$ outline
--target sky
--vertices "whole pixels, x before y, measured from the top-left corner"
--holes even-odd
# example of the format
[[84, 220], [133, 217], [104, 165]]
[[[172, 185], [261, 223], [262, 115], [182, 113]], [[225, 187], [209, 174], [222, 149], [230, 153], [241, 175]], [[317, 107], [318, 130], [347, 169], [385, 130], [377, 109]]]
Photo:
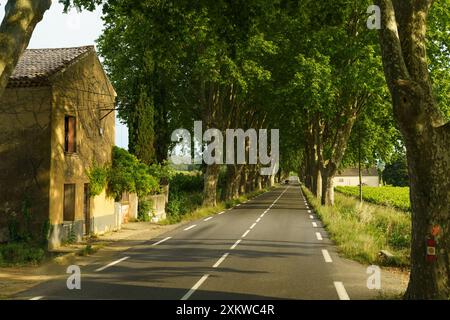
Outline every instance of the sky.
[[[59, 4], [57, 0], [53, 0], [51, 8], [45, 14], [44, 18], [37, 26], [33, 34], [28, 48], [51, 48], [72, 47], [90, 45], [94, 45], [96, 40], [102, 32], [103, 26], [103, 22], [101, 19], [101, 9], [98, 9], [94, 12], [83, 11], [79, 12], [72, 10], [67, 14], [63, 14], [63, 5]], [[128, 129], [116, 119], [116, 145], [127, 148], [128, 144]], [[0, 21], [4, 19], [4, 5], [7, 0], [0, 0]]]

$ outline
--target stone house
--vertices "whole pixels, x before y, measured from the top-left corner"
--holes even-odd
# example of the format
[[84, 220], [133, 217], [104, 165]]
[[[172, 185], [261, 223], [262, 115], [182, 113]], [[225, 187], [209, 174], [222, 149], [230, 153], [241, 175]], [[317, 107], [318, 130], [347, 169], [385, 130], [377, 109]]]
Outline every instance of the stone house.
[[11, 225], [23, 230], [25, 225], [36, 236], [40, 232], [49, 234], [49, 248], [55, 248], [69, 238], [75, 241], [90, 233], [100, 233], [116, 229], [118, 225], [114, 205], [114, 199], [107, 196], [105, 191], [99, 196], [91, 197], [89, 193], [89, 180], [86, 173], [94, 164], [103, 165], [111, 162], [112, 151], [115, 141], [115, 120], [114, 105], [116, 94], [104, 71], [93, 46], [52, 49], [38, 49], [26, 50], [9, 81], [6, 91], [0, 100], [0, 241], [6, 241], [11, 235]]
[[[359, 172], [358, 168], [349, 168], [345, 169], [339, 170], [333, 180], [333, 184], [336, 188], [336, 186], [359, 186]], [[378, 173], [377, 168], [361, 168], [362, 178], [362, 186], [380, 187], [380, 178]]]

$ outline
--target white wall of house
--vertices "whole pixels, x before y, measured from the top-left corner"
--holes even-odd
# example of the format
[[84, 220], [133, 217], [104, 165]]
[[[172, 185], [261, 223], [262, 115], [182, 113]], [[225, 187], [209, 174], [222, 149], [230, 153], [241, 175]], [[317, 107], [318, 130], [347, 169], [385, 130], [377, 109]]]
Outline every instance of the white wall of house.
[[[357, 176], [336, 176], [333, 181], [335, 187], [338, 186], [358, 186], [359, 184], [359, 177]], [[379, 178], [378, 176], [363, 176], [362, 179], [362, 183], [367, 186], [374, 187], [378, 187], [380, 183]]]

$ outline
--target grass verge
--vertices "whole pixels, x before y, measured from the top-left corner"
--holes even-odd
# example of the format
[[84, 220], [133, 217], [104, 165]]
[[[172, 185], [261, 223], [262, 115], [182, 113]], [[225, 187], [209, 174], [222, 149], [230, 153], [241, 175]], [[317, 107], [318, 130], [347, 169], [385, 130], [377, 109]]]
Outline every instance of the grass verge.
[[[352, 197], [337, 193], [335, 196], [335, 206], [322, 206], [317, 198], [306, 188], [302, 187], [304, 193], [318, 215], [324, 224], [331, 238], [336, 244], [340, 252], [347, 258], [363, 263], [380, 265], [384, 266], [405, 267], [409, 267], [410, 247], [411, 223], [410, 216], [406, 213], [387, 207], [365, 203], [362, 204], [357, 200]], [[379, 255], [381, 250], [387, 250], [395, 256], [390, 259], [386, 259]]]

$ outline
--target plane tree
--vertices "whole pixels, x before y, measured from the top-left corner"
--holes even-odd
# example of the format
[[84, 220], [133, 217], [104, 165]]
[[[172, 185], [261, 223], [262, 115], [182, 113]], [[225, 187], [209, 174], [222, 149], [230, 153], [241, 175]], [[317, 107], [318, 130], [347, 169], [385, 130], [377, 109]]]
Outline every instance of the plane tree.
[[[410, 191], [412, 219], [411, 274], [405, 298], [414, 299], [448, 299], [450, 295], [450, 221], [450, 149], [450, 125], [440, 107], [437, 97], [445, 94], [445, 84], [435, 79], [433, 86], [433, 71], [440, 73], [439, 67], [430, 70], [430, 59], [433, 67], [448, 64], [448, 16], [448, 1], [416, 0], [378, 0], [377, 4], [381, 7], [381, 28], [379, 32], [379, 40], [381, 45], [385, 76], [392, 97], [394, 117], [403, 137], [407, 151], [408, 170], [410, 179]], [[431, 240], [436, 241], [436, 246], [429, 249], [427, 243]], [[432, 60], [433, 56], [441, 56], [443, 60], [437, 63]], [[431, 46], [431, 59], [428, 53], [427, 46]], [[437, 38], [429, 38], [431, 42], [427, 42], [427, 36], [432, 37], [437, 35]], [[429, 20], [431, 28], [427, 34]]]

